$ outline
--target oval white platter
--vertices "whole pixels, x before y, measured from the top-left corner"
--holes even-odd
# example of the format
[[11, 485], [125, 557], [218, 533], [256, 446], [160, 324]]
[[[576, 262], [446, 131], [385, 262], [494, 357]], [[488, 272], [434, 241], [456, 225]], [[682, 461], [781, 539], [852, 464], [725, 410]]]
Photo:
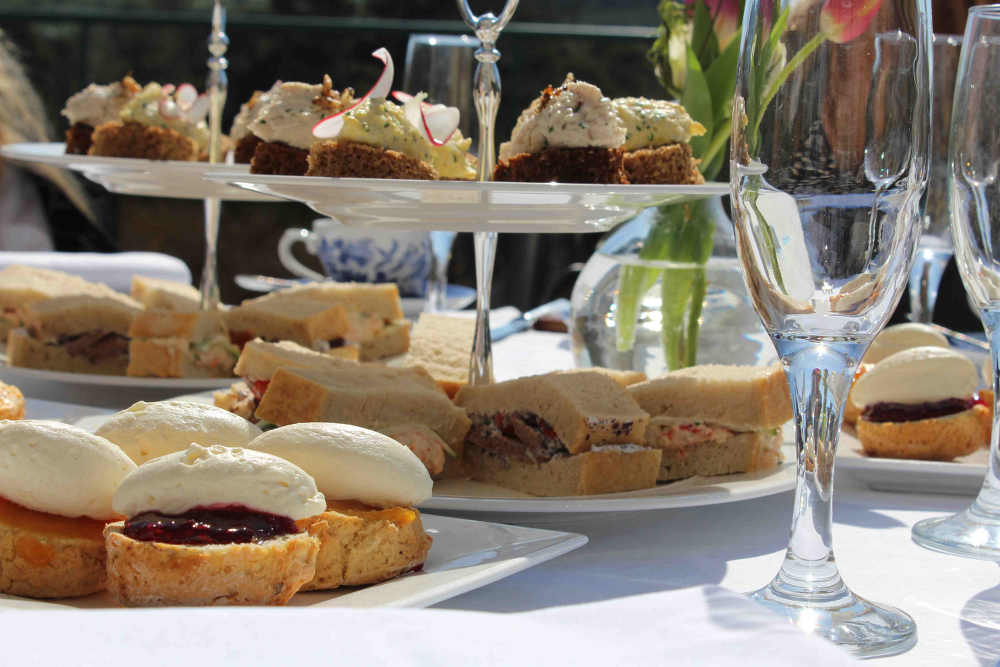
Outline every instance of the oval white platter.
[[[441, 510], [458, 512], [558, 514], [562, 513], [621, 512], [691, 507], [749, 500], [792, 490], [795, 485], [795, 446], [787, 441], [793, 431], [787, 425], [784, 432], [786, 443], [782, 449], [784, 461], [776, 468], [763, 472], [692, 478], [632, 492], [568, 497], [536, 497], [503, 488], [466, 480], [440, 480], [435, 482], [433, 497], [418, 506], [422, 510]], [[107, 414], [85, 416], [74, 423], [82, 428], [95, 432], [108, 418]], [[208, 403], [214, 402], [210, 392], [179, 396], [174, 399]]]
[[216, 170], [204, 175], [207, 180], [225, 183], [253, 192], [304, 203], [319, 213], [349, 225], [377, 225], [395, 229], [548, 233], [601, 232], [632, 216], [641, 209], [662, 204], [729, 193], [728, 183], [710, 183], [698, 185], [628, 185], [446, 181], [358, 178], [339, 178], [250, 174], [240, 170]]
[[137, 377], [66, 372], [10, 366], [5, 353], [0, 350], [0, 379], [16, 385], [20, 381], [42, 381], [74, 385], [153, 389], [173, 389], [179, 391], [216, 389], [228, 387], [239, 379], [234, 376], [222, 378], [171, 378]]
[[220, 164], [211, 165], [205, 162], [169, 161], [65, 154], [65, 143], [16, 143], [0, 147], [0, 156], [16, 162], [51, 165], [76, 171], [112, 192], [120, 194], [192, 199], [215, 198], [233, 201], [275, 201], [274, 197], [231, 186], [224, 182], [204, 180], [203, 173], [217, 171], [231, 173], [249, 172], [249, 165]]

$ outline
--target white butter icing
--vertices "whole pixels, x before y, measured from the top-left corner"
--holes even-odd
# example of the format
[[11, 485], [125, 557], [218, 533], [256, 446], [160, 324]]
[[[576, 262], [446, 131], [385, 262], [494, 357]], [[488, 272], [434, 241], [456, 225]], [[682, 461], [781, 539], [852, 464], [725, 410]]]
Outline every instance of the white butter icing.
[[113, 415], [96, 430], [97, 434], [116, 444], [137, 464], [142, 464], [154, 458], [185, 449], [192, 443], [233, 447], [244, 446], [262, 433], [258, 427], [245, 419], [226, 410], [210, 405], [185, 401], [171, 400], [155, 402], [137, 402], [127, 409]]
[[852, 400], [861, 409], [874, 403], [889, 402], [912, 404], [939, 401], [952, 398], [967, 398], [975, 392], [979, 382], [977, 370], [968, 358], [947, 348], [925, 346], [907, 349], [889, 356], [873, 366], [855, 382], [852, 392]]
[[251, 509], [297, 520], [317, 515], [327, 510], [324, 495], [318, 491], [314, 480], [298, 466], [276, 456], [255, 450], [191, 444], [186, 450], [172, 453], [146, 463], [124, 478], [113, 497], [113, 506], [116, 512], [131, 517], [146, 511], [155, 511], [165, 514], [181, 514], [194, 508], [218, 505], [241, 505]]
[[77, 427], [59, 422], [24, 420], [20, 421], [0, 421], [0, 496], [32, 510], [70, 517], [85, 516], [96, 519], [110, 519], [116, 516], [112, 506], [112, 495], [121, 480], [135, 469], [135, 464], [113, 443]]
[[315, 478], [318, 488], [331, 500], [356, 500], [375, 507], [409, 506], [417, 505], [431, 496], [432, 481], [424, 465], [408, 448], [389, 437], [367, 429], [351, 425], [327, 423], [298, 423], [266, 432], [250, 443], [248, 447], [282, 457], [300, 466]]

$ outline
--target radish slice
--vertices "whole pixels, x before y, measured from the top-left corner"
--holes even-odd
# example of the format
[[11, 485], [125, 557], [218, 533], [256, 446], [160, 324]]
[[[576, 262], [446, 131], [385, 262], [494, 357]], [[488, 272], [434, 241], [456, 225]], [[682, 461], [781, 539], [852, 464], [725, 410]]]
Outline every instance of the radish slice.
[[424, 130], [431, 142], [438, 146], [444, 145], [452, 136], [457, 129], [460, 121], [460, 111], [454, 107], [447, 107], [443, 105], [435, 105], [426, 111], [421, 105], [420, 112]]
[[158, 109], [161, 116], [170, 119], [178, 118], [180, 114], [178, 107], [170, 97], [164, 96], [159, 100]]
[[169, 84], [164, 84], [161, 88], [164, 93], [169, 95], [170, 94], [174, 92], [175, 88], [176, 87], [172, 84], [168, 83]]
[[314, 137], [321, 139], [329, 139], [338, 136], [342, 129], [344, 123], [343, 114], [359, 106], [366, 100], [370, 98], [386, 98], [391, 90], [392, 82], [394, 75], [394, 65], [390, 54], [386, 48], [382, 47], [372, 53], [373, 57], [383, 62], [384, 66], [383, 70], [375, 84], [369, 91], [352, 106], [328, 117], [324, 118], [314, 125], [312, 133]]
[[199, 97], [198, 93], [195, 87], [187, 82], [178, 86], [175, 96], [176, 102], [181, 109], [186, 111], [189, 110]]

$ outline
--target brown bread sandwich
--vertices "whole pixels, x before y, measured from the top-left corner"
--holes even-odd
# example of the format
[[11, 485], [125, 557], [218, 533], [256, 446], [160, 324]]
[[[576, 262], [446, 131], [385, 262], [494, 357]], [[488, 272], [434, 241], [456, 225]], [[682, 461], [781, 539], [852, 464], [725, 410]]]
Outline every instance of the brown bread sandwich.
[[467, 473], [474, 479], [541, 496], [566, 496], [620, 492], [655, 486], [661, 455], [659, 450], [643, 446], [649, 417], [619, 383], [602, 373], [585, 370], [533, 376], [494, 384], [465, 386], [456, 394], [455, 403], [466, 409], [472, 424], [466, 439], [463, 461]]
[[777, 365], [765, 367], [747, 366], [703, 365], [677, 370], [657, 378], [629, 386], [628, 391], [651, 418], [644, 443], [663, 452], [658, 479], [663, 482], [697, 476], [706, 476], [758, 471], [774, 467], [781, 461], [782, 425], [793, 417], [787, 382], [783, 370]]

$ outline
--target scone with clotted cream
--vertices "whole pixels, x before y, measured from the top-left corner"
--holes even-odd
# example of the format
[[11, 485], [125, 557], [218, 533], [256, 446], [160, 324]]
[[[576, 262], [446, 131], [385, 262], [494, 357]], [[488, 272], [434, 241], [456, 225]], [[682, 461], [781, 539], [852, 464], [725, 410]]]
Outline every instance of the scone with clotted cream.
[[924, 346], [898, 352], [880, 361], [856, 381], [853, 390], [854, 401], [862, 408], [857, 424], [857, 434], [866, 454], [871, 456], [936, 460], [948, 460], [971, 453], [989, 441], [989, 410], [982, 402], [976, 392], [979, 380], [975, 366], [964, 356], [947, 348]]
[[118, 484], [136, 466], [119, 448], [105, 439], [73, 426], [57, 422], [25, 420], [21, 421], [0, 421], [0, 592], [38, 598], [53, 598], [89, 595], [105, 588], [105, 550], [102, 532], [107, 522], [118, 518], [112, 506], [112, 495]]
[[328, 423], [298, 423], [268, 431], [250, 443], [248, 447], [279, 456], [300, 466], [315, 478], [318, 488], [326, 497], [326, 510], [316, 517], [320, 542], [315, 578], [304, 586], [303, 590], [330, 589], [345, 585], [360, 585], [381, 582], [422, 566], [433, 540], [424, 532], [419, 511], [414, 507], [431, 496], [432, 482], [426, 468], [407, 447], [382, 434], [356, 426]]
[[267, 453], [246, 449], [192, 444], [188, 449], [154, 459], [125, 477], [113, 497], [114, 510], [128, 519], [106, 526], [108, 591], [125, 606], [196, 605], [282, 605], [314, 576], [319, 540], [311, 534], [321, 527], [313, 518], [326, 509], [326, 501], [309, 475], [296, 465]]
[[243, 447], [262, 433], [260, 428], [243, 418], [226, 410], [210, 405], [190, 401], [167, 400], [154, 402], [138, 401], [128, 408], [112, 415], [96, 430], [96, 434], [105, 438], [119, 446], [138, 466], [155, 458], [186, 449], [193, 443], [209, 446], [215, 444], [231, 447]]

